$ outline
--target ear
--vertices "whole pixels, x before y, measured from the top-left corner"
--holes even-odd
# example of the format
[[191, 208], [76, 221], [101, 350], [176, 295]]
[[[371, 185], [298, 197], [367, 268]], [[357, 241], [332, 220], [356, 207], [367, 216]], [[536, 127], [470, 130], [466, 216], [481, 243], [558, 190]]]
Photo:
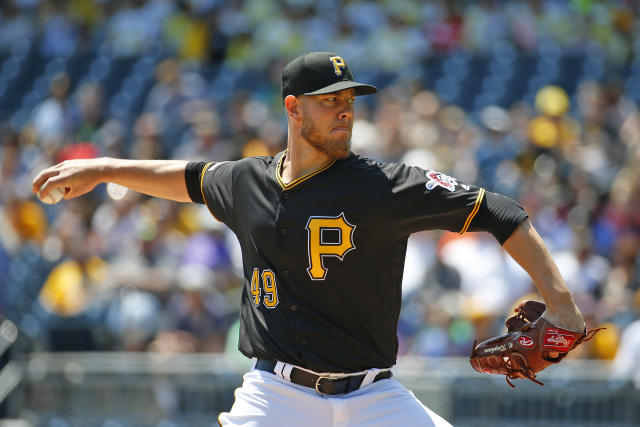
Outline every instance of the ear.
[[296, 97], [292, 95], [288, 95], [284, 101], [285, 108], [289, 117], [294, 118], [300, 118], [300, 100]]

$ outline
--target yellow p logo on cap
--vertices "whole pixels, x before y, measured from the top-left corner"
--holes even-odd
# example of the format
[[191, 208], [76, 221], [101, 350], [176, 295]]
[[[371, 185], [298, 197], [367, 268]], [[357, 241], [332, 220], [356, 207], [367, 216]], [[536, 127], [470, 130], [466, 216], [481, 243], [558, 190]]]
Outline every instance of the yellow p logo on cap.
[[334, 68], [335, 73], [337, 76], [341, 76], [343, 72], [343, 69], [347, 66], [343, 59], [339, 56], [334, 56], [329, 58], [332, 63]]

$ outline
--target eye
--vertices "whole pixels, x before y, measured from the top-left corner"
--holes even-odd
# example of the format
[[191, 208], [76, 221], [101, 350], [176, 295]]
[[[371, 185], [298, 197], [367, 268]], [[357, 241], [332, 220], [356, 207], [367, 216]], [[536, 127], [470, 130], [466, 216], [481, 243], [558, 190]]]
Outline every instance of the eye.
[[355, 98], [354, 96], [353, 98], [349, 98], [348, 101], [349, 103], [353, 105], [354, 104], [356, 99]]

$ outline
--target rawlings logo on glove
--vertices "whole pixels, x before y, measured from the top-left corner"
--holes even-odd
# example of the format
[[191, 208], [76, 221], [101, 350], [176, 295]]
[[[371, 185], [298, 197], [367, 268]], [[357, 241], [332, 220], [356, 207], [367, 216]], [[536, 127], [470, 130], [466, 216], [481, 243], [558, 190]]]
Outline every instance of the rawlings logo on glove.
[[569, 335], [561, 333], [558, 329], [548, 328], [545, 335], [544, 348], [551, 348], [555, 350], [566, 352], [570, 350], [573, 341], [575, 337], [573, 334]]
[[528, 337], [523, 336], [518, 340], [519, 344], [526, 348], [530, 348], [534, 346], [534, 341]]
[[[536, 380], [536, 374], [552, 364], [559, 363], [568, 353], [582, 343], [589, 340], [599, 331], [604, 328], [597, 328], [579, 333], [559, 328], [540, 316], [546, 309], [545, 303], [529, 300], [520, 304], [515, 310], [517, 314], [508, 318], [506, 322], [507, 330], [506, 334], [487, 340], [474, 346], [470, 359], [471, 366], [477, 371], [506, 376], [506, 381], [512, 387], [516, 387], [508, 380], [519, 378], [528, 379], [538, 384], [543, 385], [540, 381]], [[558, 357], [551, 358], [549, 352], [559, 353]]]

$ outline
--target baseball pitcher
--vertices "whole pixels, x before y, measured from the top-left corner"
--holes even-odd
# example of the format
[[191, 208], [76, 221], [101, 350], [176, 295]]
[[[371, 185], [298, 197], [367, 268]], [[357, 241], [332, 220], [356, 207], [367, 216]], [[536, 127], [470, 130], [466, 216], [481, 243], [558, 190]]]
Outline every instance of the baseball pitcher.
[[[377, 88], [356, 81], [346, 59], [332, 52], [310, 52], [291, 61], [282, 71], [282, 100], [288, 123], [287, 149], [272, 157], [253, 157], [235, 161], [205, 163], [182, 161], [99, 159], [66, 161], [43, 171], [33, 180], [33, 191], [43, 196], [57, 188], [65, 189], [65, 200], [85, 194], [101, 182], [113, 182], [149, 195], [179, 201], [206, 204], [212, 215], [232, 229], [238, 238], [243, 254], [244, 284], [241, 304], [239, 350], [254, 361], [230, 411], [219, 416], [221, 426], [450, 426], [392, 377], [398, 348], [396, 331], [400, 309], [402, 276], [408, 237], [415, 232], [437, 228], [458, 233], [488, 231], [529, 274], [547, 305], [537, 315], [549, 325], [582, 337], [586, 325], [546, 248], [521, 207], [515, 201], [432, 170], [363, 158], [350, 150], [356, 96], [374, 94]], [[558, 346], [541, 350], [542, 358], [559, 359], [571, 348]], [[479, 358], [485, 354], [475, 354], [475, 367], [492, 372]], [[525, 320], [514, 326], [523, 328]]]

